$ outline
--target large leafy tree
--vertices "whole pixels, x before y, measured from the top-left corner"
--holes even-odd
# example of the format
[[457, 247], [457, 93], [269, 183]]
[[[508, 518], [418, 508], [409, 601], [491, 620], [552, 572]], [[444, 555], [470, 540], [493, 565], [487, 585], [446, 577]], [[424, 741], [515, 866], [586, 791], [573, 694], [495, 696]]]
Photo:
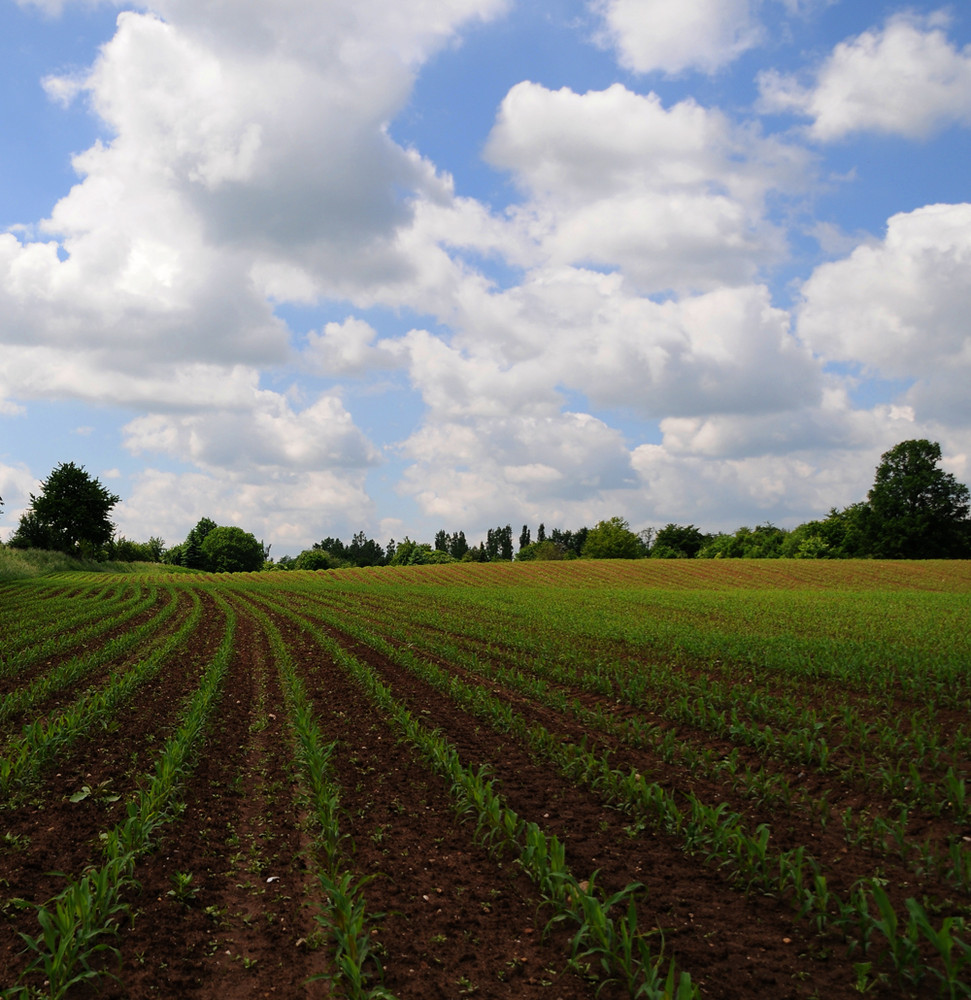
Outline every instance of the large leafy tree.
[[656, 533], [651, 553], [654, 558], [692, 558], [696, 557], [708, 538], [702, 531], [692, 524], [686, 526], [673, 523], [669, 523]]
[[605, 521], [601, 521], [587, 533], [582, 552], [583, 557], [600, 559], [615, 558], [633, 559], [642, 557], [646, 554], [641, 539], [630, 530], [628, 522], [620, 517], [615, 516]]
[[253, 535], [236, 526], [218, 526], [208, 531], [201, 544], [200, 549], [209, 570], [215, 572], [252, 572], [262, 569], [265, 557], [264, 547]]
[[865, 528], [870, 555], [883, 558], [943, 558], [968, 556], [971, 533], [969, 489], [951, 474], [937, 467], [941, 457], [940, 444], [924, 439], [903, 441], [883, 454], [867, 502], [869, 510]]
[[114, 527], [110, 519], [111, 510], [121, 499], [110, 492], [95, 478], [89, 475], [82, 466], [70, 462], [59, 464], [42, 483], [40, 495], [29, 494], [30, 506], [21, 519], [17, 531], [11, 541], [13, 545], [62, 551], [74, 556], [102, 554], [112, 539]]

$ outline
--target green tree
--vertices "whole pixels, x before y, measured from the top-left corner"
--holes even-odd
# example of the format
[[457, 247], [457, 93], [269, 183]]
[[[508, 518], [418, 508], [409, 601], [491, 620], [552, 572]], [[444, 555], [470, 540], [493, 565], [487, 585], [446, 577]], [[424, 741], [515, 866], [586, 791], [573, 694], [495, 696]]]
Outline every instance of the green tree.
[[582, 552], [584, 558], [608, 559], [613, 558], [635, 559], [645, 556], [643, 545], [639, 537], [631, 531], [628, 522], [620, 517], [616, 516], [605, 521], [601, 521], [587, 533]]
[[510, 562], [513, 558], [513, 539], [511, 526], [507, 524], [505, 527], [500, 526], [493, 529], [488, 529], [487, 534], [485, 549], [489, 561], [505, 560]]
[[513, 550], [513, 537], [511, 525], [507, 524], [504, 528], [500, 529], [500, 537], [499, 542], [500, 550], [499, 554], [501, 559], [507, 561], [512, 561], [514, 553]]
[[395, 566], [412, 565], [422, 565], [440, 563], [451, 563], [455, 561], [448, 552], [440, 549], [433, 549], [430, 544], [414, 542], [407, 535], [404, 540], [398, 544], [390, 564]]
[[590, 529], [585, 526], [575, 531], [554, 528], [547, 538], [564, 552], [566, 558], [577, 558], [581, 556], [586, 539], [589, 533]]
[[969, 555], [971, 497], [967, 486], [957, 481], [953, 474], [944, 471], [938, 467], [941, 457], [940, 444], [924, 439], [903, 441], [883, 454], [867, 499], [870, 515], [866, 533], [870, 554], [880, 558], [940, 558], [963, 557]]
[[843, 509], [831, 508], [826, 518], [801, 524], [788, 533], [781, 547], [781, 556], [796, 558], [852, 558], [866, 556], [868, 552], [865, 535], [871, 512], [867, 504], [858, 502]]
[[210, 518], [203, 516], [189, 532], [181, 548], [180, 564], [189, 568], [208, 571], [213, 570], [203, 551], [203, 543], [210, 533], [217, 528], [216, 522]]
[[122, 536], [112, 542], [109, 548], [109, 554], [111, 559], [123, 562], [151, 562], [155, 561], [153, 552], [148, 543], [139, 543]]
[[686, 526], [670, 523], [658, 531], [654, 537], [651, 552], [652, 558], [695, 558], [709, 537], [692, 524]]
[[207, 533], [200, 547], [210, 572], [252, 572], [262, 569], [265, 556], [263, 545], [251, 534], [236, 526], [218, 526]]
[[38, 496], [30, 495], [30, 506], [23, 516], [10, 544], [24, 548], [31, 547], [61, 551], [73, 556], [102, 557], [112, 538], [115, 527], [110, 520], [111, 510], [121, 500], [81, 467], [71, 462], [59, 464], [42, 483], [42, 490]]
[[354, 535], [350, 544], [345, 550], [347, 559], [352, 565], [360, 567], [384, 565], [385, 561], [385, 551], [377, 541], [368, 538], [362, 530]]
[[177, 566], [184, 566], [184, 553], [185, 543], [179, 543], [166, 550], [164, 554], [164, 563]]
[[706, 540], [698, 554], [701, 558], [746, 558], [755, 559], [778, 558], [787, 554], [784, 548], [790, 533], [767, 522], [754, 528], [742, 525], [733, 535], [719, 534]]
[[469, 546], [464, 531], [460, 530], [450, 536], [447, 551], [455, 560], [462, 560], [469, 551]]
[[541, 541], [536, 541], [520, 548], [516, 556], [516, 561], [558, 561], [566, 558], [565, 551], [550, 540], [545, 539]]
[[324, 570], [338, 568], [343, 565], [343, 561], [336, 559], [330, 552], [320, 549], [313, 548], [302, 551], [292, 563], [292, 568], [298, 570]]
[[347, 548], [343, 542], [338, 538], [328, 537], [319, 542], [313, 544], [313, 548], [319, 550], [329, 553], [340, 565], [349, 565], [350, 561], [347, 552]]

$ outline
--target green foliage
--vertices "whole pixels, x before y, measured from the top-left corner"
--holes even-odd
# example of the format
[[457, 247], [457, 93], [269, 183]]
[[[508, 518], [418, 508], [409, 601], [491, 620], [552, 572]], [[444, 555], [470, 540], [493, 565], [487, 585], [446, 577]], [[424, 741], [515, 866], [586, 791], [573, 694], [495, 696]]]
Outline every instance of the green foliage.
[[528, 544], [520, 549], [516, 557], [517, 561], [542, 561], [561, 560], [567, 558], [566, 552], [549, 539]]
[[436, 533], [434, 547], [436, 551], [447, 552], [454, 560], [462, 560], [470, 550], [464, 531], [459, 531], [453, 534], [449, 534], [442, 529]]
[[211, 518], [203, 517], [190, 531], [180, 549], [179, 564], [191, 569], [204, 570], [212, 569], [202, 549], [203, 543], [209, 534], [218, 527]]
[[504, 527], [500, 526], [488, 530], [485, 545], [486, 554], [489, 561], [511, 561], [513, 557], [513, 540], [511, 524]]
[[587, 535], [582, 551], [583, 558], [608, 559], [620, 558], [625, 559], [643, 558], [647, 553], [640, 538], [630, 530], [628, 522], [617, 515], [605, 521], [600, 521]]
[[789, 533], [767, 522], [752, 529], [746, 526], [741, 527], [732, 535], [720, 534], [709, 540], [698, 553], [703, 558], [779, 558], [783, 553], [783, 547]]
[[969, 519], [971, 500], [967, 486], [958, 482], [953, 475], [938, 468], [941, 457], [940, 445], [925, 439], [903, 441], [883, 454], [868, 499], [870, 517], [865, 528], [870, 554], [880, 558], [938, 558], [963, 557], [971, 553], [971, 523]]
[[373, 539], [369, 539], [364, 532], [360, 531], [354, 535], [350, 544], [346, 544], [338, 538], [328, 537], [315, 544], [312, 549], [328, 554], [332, 561], [330, 567], [314, 567], [318, 568], [337, 568], [343, 566], [356, 566], [360, 567], [382, 565], [389, 560], [393, 551], [393, 541], [390, 546], [387, 557], [381, 545]]
[[326, 553], [332, 557], [336, 565], [349, 565], [349, 561], [347, 555], [347, 547], [341, 539], [329, 536], [314, 544], [312, 549]]
[[407, 537], [397, 545], [391, 564], [396, 566], [438, 564], [452, 563], [456, 561], [448, 552], [438, 549], [433, 549], [430, 544], [416, 542]]
[[263, 546], [253, 535], [236, 526], [220, 526], [208, 531], [201, 545], [201, 552], [208, 569], [213, 572], [254, 572], [262, 569], [264, 558]]
[[347, 558], [352, 565], [360, 567], [382, 565], [385, 561], [385, 553], [381, 545], [374, 540], [367, 537], [364, 532], [360, 531], [354, 535], [350, 544], [347, 548]]
[[169, 565], [180, 566], [184, 566], [184, 551], [185, 547], [183, 543], [179, 543], [169, 548], [164, 554], [164, 562]]
[[697, 556], [709, 537], [692, 524], [685, 526], [670, 523], [656, 533], [653, 546], [650, 553], [653, 558], [693, 558]]
[[10, 544], [15, 547], [45, 549], [63, 552], [74, 557], [104, 558], [115, 528], [108, 517], [120, 498], [110, 492], [80, 466], [72, 462], [59, 464], [42, 483], [42, 490], [38, 496], [30, 495], [30, 506], [23, 516]]
[[138, 543], [122, 536], [111, 543], [110, 552], [112, 558], [124, 562], [150, 562], [161, 561], [157, 556], [157, 548], [149, 543]]
[[289, 564], [289, 568], [300, 570], [326, 570], [338, 568], [347, 565], [346, 561], [340, 559], [324, 549], [313, 548], [303, 551]]
[[590, 529], [585, 526], [575, 531], [553, 529], [549, 536], [549, 540], [562, 549], [566, 554], [566, 558], [576, 558], [580, 557]]

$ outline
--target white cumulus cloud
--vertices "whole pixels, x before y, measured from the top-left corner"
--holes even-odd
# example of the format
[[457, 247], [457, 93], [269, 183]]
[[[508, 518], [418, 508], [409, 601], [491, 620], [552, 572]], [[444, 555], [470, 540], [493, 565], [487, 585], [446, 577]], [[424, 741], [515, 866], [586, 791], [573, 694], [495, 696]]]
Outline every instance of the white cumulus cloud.
[[939, 204], [891, 217], [884, 240], [859, 246], [847, 258], [820, 265], [803, 285], [798, 327], [800, 335], [823, 359], [859, 364], [868, 373], [891, 379], [916, 379], [907, 397], [921, 415], [971, 422], [971, 402], [967, 389], [971, 376], [971, 336], [966, 319], [971, 312], [971, 204]]
[[835, 141], [855, 132], [866, 131], [922, 138], [949, 124], [971, 125], [971, 45], [960, 49], [948, 40], [946, 32], [947, 18], [941, 14], [922, 16], [907, 13], [891, 16], [883, 28], [870, 30], [839, 44], [818, 69], [808, 87], [791, 75], [768, 70], [760, 75], [761, 109], [770, 112], [790, 112], [811, 118], [810, 135], [823, 142]]
[[567, 88], [554, 91], [526, 81], [515, 86], [504, 99], [485, 150], [489, 162], [510, 172], [528, 197], [515, 216], [539, 257], [551, 263], [590, 263], [603, 268], [619, 267], [643, 292], [684, 291], [750, 281], [762, 265], [784, 254], [784, 234], [767, 218], [766, 199], [773, 190], [785, 187], [798, 189], [806, 180], [810, 164], [802, 150], [762, 135], [756, 129], [735, 124], [719, 110], [706, 109], [689, 98], [666, 109], [657, 94], [638, 95], [618, 83], [605, 90], [578, 94]]
[[659, 71], [674, 74], [693, 68], [710, 74], [729, 63], [761, 40], [762, 30], [755, 13], [758, 3], [751, 0], [680, 0], [676, 3], [665, 0], [601, 0], [593, 6], [603, 15], [605, 39], [616, 48], [620, 63], [627, 68], [640, 73]]

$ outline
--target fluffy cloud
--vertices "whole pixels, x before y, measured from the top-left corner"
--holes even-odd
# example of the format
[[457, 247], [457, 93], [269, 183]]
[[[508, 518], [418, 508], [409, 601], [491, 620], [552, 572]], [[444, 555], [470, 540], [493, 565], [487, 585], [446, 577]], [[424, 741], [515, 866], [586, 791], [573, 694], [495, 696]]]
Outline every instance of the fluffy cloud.
[[135, 478], [128, 493], [113, 513], [119, 534], [137, 538], [149, 537], [145, 525], [171, 545], [182, 541], [193, 525], [202, 517], [209, 517], [221, 524], [236, 524], [273, 544], [272, 556], [295, 553], [328, 535], [349, 537], [374, 519], [373, 505], [366, 492], [363, 473], [350, 473], [346, 470], [249, 476], [210, 475], [202, 472], [175, 473], [147, 468]]
[[[260, 371], [291, 362], [291, 333], [273, 311], [278, 301], [376, 295], [411, 284], [417, 268], [413, 232], [416, 199], [448, 197], [447, 185], [419, 155], [392, 142], [385, 126], [407, 100], [418, 65], [468, 23], [498, 15], [506, 0], [455, 0], [393, 4], [380, 0], [325, 5], [299, 0], [281, 3], [160, 0], [119, 14], [116, 31], [88, 72], [44, 81], [50, 98], [68, 103], [82, 97], [104, 124], [104, 138], [72, 160], [80, 180], [42, 222], [0, 235], [0, 403], [5, 414], [17, 413], [19, 400], [70, 397], [136, 408], [145, 414], [127, 424], [122, 437], [132, 453], [158, 453], [199, 466], [204, 477], [191, 483], [207, 496], [209, 478], [226, 475], [255, 485], [257, 477], [350, 475], [357, 482], [354, 501], [360, 508], [364, 473], [379, 457], [336, 396], [324, 396], [299, 411], [285, 396], [259, 389]], [[349, 376], [397, 362], [358, 320], [326, 326], [308, 338], [305, 371]], [[37, 4], [55, 14], [61, 3]]]
[[578, 522], [574, 520], [600, 508], [606, 495], [618, 490], [629, 489], [636, 483], [629, 456], [620, 433], [588, 414], [570, 412], [551, 416], [481, 417], [463, 420], [433, 420], [405, 441], [402, 453], [413, 461], [400, 486], [402, 492], [414, 497], [424, 514], [452, 525], [487, 524], [512, 519]]
[[0, 539], [8, 538], [16, 529], [20, 517], [29, 503], [29, 493], [38, 493], [39, 481], [24, 464], [10, 465], [0, 462], [0, 496], [3, 500], [3, 505], [0, 509]]
[[126, 447], [133, 453], [154, 452], [189, 461], [208, 471], [245, 472], [355, 468], [364, 468], [376, 463], [379, 455], [355, 425], [338, 397], [326, 395], [302, 411], [295, 412], [286, 398], [261, 389], [245, 409], [236, 412], [225, 410], [181, 416], [158, 414], [136, 418], [124, 427]]
[[796, 78], [772, 71], [760, 74], [761, 106], [765, 112], [793, 112], [813, 119], [809, 134], [821, 141], [834, 141], [856, 131], [872, 131], [921, 138], [951, 123], [971, 124], [971, 45], [959, 50], [948, 41], [945, 31], [947, 20], [941, 13], [922, 18], [913, 14], [901, 14], [890, 18], [882, 30], [871, 30], [839, 45], [816, 72], [812, 86], [802, 86]]
[[[522, 81], [502, 100], [485, 148], [489, 164], [511, 176], [520, 199], [503, 212], [457, 193], [450, 177], [390, 137], [423, 62], [470, 24], [502, 13], [507, 0], [334, 0], [144, 0], [120, 15], [116, 32], [87, 73], [45, 81], [53, 100], [86, 102], [104, 124], [102, 140], [74, 159], [79, 181], [42, 222], [0, 235], [0, 417], [9, 419], [29, 400], [73, 398], [134, 409], [120, 436], [129, 453], [182, 471], [143, 470], [117, 513], [120, 531], [179, 540], [201, 515], [263, 533], [284, 551], [379, 524], [415, 531], [408, 504], [382, 523], [368, 495], [368, 476], [384, 456], [357, 426], [340, 393], [320, 393], [320, 378], [347, 380], [403, 371], [423, 408], [405, 441], [386, 441], [385, 485], [406, 465], [396, 487], [429, 524], [468, 531], [512, 520], [572, 527], [620, 511], [638, 527], [676, 520], [732, 529], [755, 511], [777, 520], [860, 498], [881, 450], [903, 437], [934, 436], [956, 463], [971, 445], [947, 419], [967, 411], [968, 342], [959, 321], [968, 313], [969, 206], [935, 206], [891, 219], [885, 240], [865, 242], [818, 269], [804, 286], [797, 336], [769, 290], [774, 267], [788, 259], [786, 208], [813, 184], [814, 159], [795, 139], [767, 136], [758, 126], [691, 99], [673, 103], [617, 85], [584, 93]], [[942, 20], [907, 16], [840, 46], [805, 88], [789, 77], [762, 77], [763, 106], [808, 115], [819, 140], [866, 127], [915, 134], [916, 122], [964, 121], [968, 54], [947, 43]], [[715, 71], [761, 40], [768, 0], [600, 0], [606, 39], [632, 72]], [[917, 378], [905, 396], [862, 410], [850, 403], [856, 365], [885, 378]], [[294, 302], [320, 309], [301, 337], [282, 320]], [[0, 465], [0, 494], [25, 489]], [[662, 444], [638, 444], [657, 427]], [[901, 66], [914, 82], [901, 97]], [[395, 423], [385, 409], [370, 424]], [[54, 13], [59, 0], [32, 0]], [[806, 4], [784, 0], [791, 15]]]
[[[433, 413], [445, 416], [492, 416], [504, 413], [550, 415], [562, 406], [561, 386], [584, 393], [597, 407], [627, 407], [649, 419], [672, 415], [696, 416], [717, 413], [774, 413], [814, 402], [821, 393], [821, 369], [808, 350], [791, 335], [787, 313], [772, 306], [765, 286], [726, 287], [706, 294], [658, 303], [631, 292], [620, 276], [565, 268], [533, 272], [521, 286], [493, 297], [450, 344], [427, 333], [412, 333], [406, 340], [410, 378]], [[507, 331], [505, 337], [490, 335], [500, 325]]]
[[24, 400], [74, 398], [96, 403], [136, 408], [155, 408], [166, 411], [227, 408], [237, 410], [252, 404], [260, 376], [256, 369], [240, 365], [223, 366], [198, 363], [155, 363], [143, 358], [133, 360], [139, 370], [128, 371], [117, 365], [117, 359], [100, 350], [66, 352], [47, 346], [30, 347], [15, 346], [5, 349], [0, 358], [0, 395]]
[[760, 41], [762, 32], [752, 9], [757, 5], [750, 0], [680, 0], [676, 4], [665, 0], [601, 0], [595, 6], [603, 16], [605, 24], [604, 37], [617, 50], [620, 62], [626, 68], [642, 74], [657, 70], [672, 74], [694, 68], [711, 74]]
[[617, 83], [604, 91], [579, 94], [565, 88], [555, 92], [529, 82], [516, 85], [504, 99], [485, 151], [491, 164], [510, 171], [530, 200], [518, 211], [517, 222], [549, 264], [588, 262], [606, 268], [619, 267], [643, 292], [683, 291], [751, 281], [761, 265], [779, 257], [785, 248], [783, 235], [766, 217], [765, 200], [773, 189], [799, 187], [808, 165], [803, 152], [733, 123], [724, 115], [687, 99], [666, 110], [657, 94], [637, 95]]
[[[708, 469], [713, 455], [743, 463], [755, 456], [797, 452], [812, 445], [806, 423], [840, 441], [839, 415], [816, 418], [827, 392], [819, 363], [790, 334], [786, 312], [772, 307], [765, 287], [727, 289], [660, 304], [624, 291], [621, 277], [564, 269], [535, 273], [522, 286], [494, 296], [490, 303], [517, 334], [515, 342], [478, 335], [471, 329], [449, 343], [425, 331], [414, 331], [405, 338], [409, 375], [427, 407], [423, 425], [402, 447], [402, 455], [412, 463], [399, 487], [429, 516], [451, 524], [493, 523], [500, 516], [574, 525], [613, 505], [649, 523], [658, 516], [677, 517], [673, 510], [640, 495], [641, 482], [623, 435], [595, 416], [563, 410], [566, 389], [582, 392], [595, 407], [624, 407], [647, 418], [662, 418], [666, 453], [694, 456]], [[487, 313], [479, 318], [487, 332], [497, 323]], [[711, 494], [709, 518], [717, 506], [718, 494]]]
[[0, 235], [0, 304], [5, 342], [105, 350], [109, 363], [130, 372], [139, 359], [271, 364], [286, 360], [288, 330], [273, 314], [273, 299], [343, 297], [386, 283], [406, 283], [416, 266], [400, 234], [413, 224], [413, 197], [439, 197], [444, 188], [428, 163], [390, 140], [385, 126], [407, 99], [417, 65], [468, 21], [497, 15], [503, 0], [453, 0], [447, 3], [389, 4], [379, 1], [321, 6], [302, 0], [280, 4], [159, 1], [146, 13], [122, 12], [115, 33], [87, 74], [45, 81], [51, 97], [67, 102], [83, 94], [108, 131], [104, 139], [73, 159], [80, 181], [33, 233]]
[[857, 247], [847, 258], [819, 266], [803, 287], [798, 329], [801, 337], [824, 359], [859, 364], [866, 373], [893, 379], [917, 378], [907, 397], [920, 416], [971, 422], [967, 386], [971, 377], [971, 341], [967, 329], [967, 317], [971, 311], [971, 204], [929, 206], [890, 218], [883, 241]]
[[353, 316], [341, 323], [328, 322], [320, 333], [312, 332], [308, 334], [306, 346], [301, 355], [301, 363], [309, 370], [322, 375], [335, 376], [351, 375], [359, 376], [371, 371], [379, 371], [400, 366], [400, 353], [391, 340], [377, 341], [377, 333], [370, 324]]

